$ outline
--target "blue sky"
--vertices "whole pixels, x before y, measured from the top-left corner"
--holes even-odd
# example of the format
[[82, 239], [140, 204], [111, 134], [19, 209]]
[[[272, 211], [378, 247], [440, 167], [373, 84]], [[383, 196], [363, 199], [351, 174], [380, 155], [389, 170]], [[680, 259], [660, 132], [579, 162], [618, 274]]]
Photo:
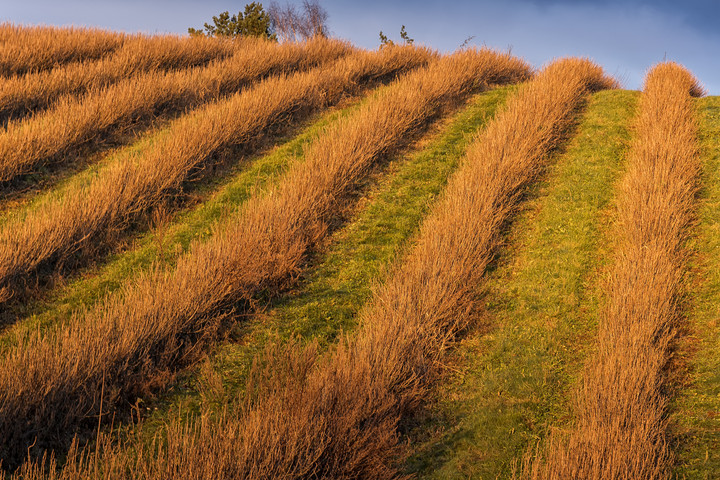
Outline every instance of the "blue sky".
[[[413, 1], [369, 0], [320, 0], [329, 13], [328, 23], [333, 34], [368, 48], [377, 47], [379, 30], [397, 40], [402, 23], [416, 41], [443, 51], [451, 51], [472, 35], [474, 44], [509, 49], [538, 67], [559, 56], [580, 55], [592, 58], [621, 80], [626, 88], [639, 89], [645, 70], [665, 58], [681, 62], [694, 72], [711, 94], [720, 95], [720, 64], [714, 53], [720, 51], [720, 2], [698, 0], [685, 2], [664, 0], [649, 1], [631, 0], [570, 1], [566, 0], [453, 1], [417, 0]], [[96, 26], [127, 31], [185, 33], [188, 26], [198, 27], [223, 10], [239, 11], [247, 1], [225, 0], [0, 0], [0, 20], [31, 24], [76, 25]]]

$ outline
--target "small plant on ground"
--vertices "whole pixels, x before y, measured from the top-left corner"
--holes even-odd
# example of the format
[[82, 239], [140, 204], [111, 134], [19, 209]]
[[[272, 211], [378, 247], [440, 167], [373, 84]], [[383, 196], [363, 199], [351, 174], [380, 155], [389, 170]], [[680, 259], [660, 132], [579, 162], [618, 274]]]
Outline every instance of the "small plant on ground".
[[[411, 45], [414, 43], [414, 39], [409, 37], [408, 33], [407, 33], [405, 25], [401, 25], [400, 36], [403, 41], [404, 40], [405, 45]], [[388, 45], [395, 45], [395, 42], [387, 37], [381, 30], [379, 33], [381, 43], [381, 47]]]

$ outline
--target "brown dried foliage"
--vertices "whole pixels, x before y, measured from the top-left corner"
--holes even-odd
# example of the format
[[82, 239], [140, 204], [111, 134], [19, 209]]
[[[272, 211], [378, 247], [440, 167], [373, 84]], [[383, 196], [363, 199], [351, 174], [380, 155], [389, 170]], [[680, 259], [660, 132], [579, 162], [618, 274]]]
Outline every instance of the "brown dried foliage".
[[583, 383], [576, 396], [576, 424], [568, 438], [551, 435], [545, 455], [532, 462], [527, 460], [525, 475], [533, 478], [564, 479], [668, 479], [673, 458], [668, 439], [666, 383], [667, 367], [673, 339], [680, 318], [679, 303], [686, 255], [683, 246], [693, 209], [699, 169], [696, 115], [691, 97], [703, 94], [695, 78], [679, 64], [667, 62], [655, 66], [647, 75], [638, 115], [635, 135], [629, 155], [628, 169], [620, 185], [618, 195], [618, 241], [617, 253], [607, 286], [608, 298], [600, 323], [597, 352], [587, 363]]
[[[399, 449], [397, 427], [401, 420], [421, 405], [438, 370], [438, 360], [448, 342], [468, 321], [487, 265], [500, 244], [502, 225], [511, 217], [524, 189], [544, 167], [548, 154], [564, 136], [586, 94], [593, 89], [615, 86], [599, 67], [585, 60], [565, 59], [552, 64], [518, 93], [469, 147], [463, 166], [451, 179], [444, 195], [424, 222], [416, 244], [361, 314], [362, 328], [356, 337], [343, 341], [329, 357], [317, 363], [313, 354], [295, 348], [282, 357], [270, 358], [270, 366], [249, 388], [256, 398], [235, 429], [245, 454], [242, 464], [229, 466], [222, 478], [230, 478], [237, 473], [250, 478], [394, 478], [398, 473], [392, 466]], [[273, 371], [283, 371], [282, 363], [301, 366], [277, 376]]]
[[93, 88], [98, 89], [140, 73], [156, 70], [179, 70], [202, 65], [212, 60], [227, 57], [241, 48], [252, 48], [244, 42], [238, 41], [234, 42], [205, 37], [182, 37], [167, 35], [149, 37], [137, 35], [127, 39], [124, 44], [113, 53], [95, 61], [74, 62], [48, 70], [20, 75], [1, 80], [0, 97], [0, 123], [12, 118], [26, 115], [34, 111], [48, 107], [62, 95], [76, 95]]
[[10, 122], [5, 131], [0, 131], [0, 185], [29, 172], [43, 164], [66, 159], [64, 155], [72, 148], [91, 142], [107, 141], [107, 135], [130, 127], [143, 120], [153, 119], [159, 113], [177, 112], [235, 92], [253, 82], [272, 74], [310, 68], [349, 53], [352, 49], [347, 43], [324, 39], [316, 39], [303, 43], [278, 44], [267, 40], [257, 39], [253, 41], [246, 39], [243, 43], [244, 47], [228, 58], [216, 61], [209, 65], [176, 72], [150, 72], [120, 81], [106, 88], [94, 89], [79, 97], [67, 96], [61, 97], [52, 108], [26, 119]]
[[[308, 148], [304, 163], [292, 167], [276, 191], [248, 201], [209, 242], [194, 245], [173, 271], [152, 273], [54, 333], [23, 340], [7, 354], [0, 368], [0, 455], [9, 462], [18, 460], [34, 440], [41, 449], [79, 428], [89, 416], [98, 416], [101, 391], [107, 409], [112, 409], [141, 392], [154, 379], [162, 385], [161, 373], [182, 364], [218, 328], [218, 314], [251, 301], [257, 291], [278, 288], [302, 267], [304, 254], [326, 233], [328, 220], [377, 158], [404, 143], [407, 135], [419, 129], [448, 102], [491, 84], [521, 80], [529, 74], [527, 65], [509, 56], [484, 50], [464, 52], [438, 61], [398, 81], [351, 116], [332, 127]], [[372, 55], [385, 56], [382, 51], [355, 60], [372, 64]]]
[[[296, 344], [269, 349], [247, 386], [247, 403], [239, 415], [226, 415], [217, 423], [204, 418], [187, 428], [171, 422], [164, 438], [147, 451], [137, 446], [129, 451], [102, 439], [99, 457], [90, 452], [74, 456], [57, 478], [91, 478], [97, 459], [107, 474], [123, 478], [394, 478], [399, 475], [393, 463], [401, 451], [398, 441], [398, 423], [422, 403], [437, 372], [439, 358], [448, 342], [466, 323], [488, 263], [501, 242], [501, 226], [509, 219], [526, 185], [543, 169], [548, 154], [564, 136], [588, 90], [615, 86], [598, 67], [586, 61], [572, 59], [555, 62], [525, 87], [473, 142], [462, 165], [422, 227], [416, 244], [363, 311], [361, 331], [353, 338], [347, 338], [327, 356], [320, 358], [314, 345], [305, 348]], [[37, 464], [24, 466], [29, 479], [38, 474]]]
[[[150, 208], [164, 202], [168, 195], [175, 192], [219, 151], [226, 147], [243, 145], [270, 131], [279, 124], [339, 101], [346, 95], [359, 93], [360, 88], [380, 78], [391, 76], [426, 63], [434, 56], [429, 50], [420, 48], [403, 48], [385, 53], [359, 52], [328, 66], [319, 67], [308, 72], [271, 78], [227, 100], [211, 104], [179, 119], [145, 151], [139, 156], [131, 150], [85, 183], [79, 183], [28, 213], [23, 212], [0, 227], [0, 288], [5, 288], [5, 298], [9, 296], [15, 286], [23, 283], [28, 273], [53, 259], [66, 257], [90, 245], [95, 249], [107, 240], [107, 233], [117, 233]], [[320, 39], [307, 46], [307, 63], [337, 56], [337, 45]]]
[[65, 28], [42, 26], [27, 27], [3, 22], [0, 26], [0, 76], [6, 76], [50, 69], [64, 63], [81, 60], [96, 59], [112, 52], [123, 44], [127, 36], [120, 33], [95, 29], [71, 27]]

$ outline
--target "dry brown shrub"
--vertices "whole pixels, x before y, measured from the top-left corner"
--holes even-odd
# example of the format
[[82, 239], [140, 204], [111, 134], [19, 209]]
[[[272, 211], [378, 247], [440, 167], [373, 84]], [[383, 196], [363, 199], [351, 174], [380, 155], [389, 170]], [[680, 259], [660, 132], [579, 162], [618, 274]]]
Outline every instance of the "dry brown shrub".
[[[26, 454], [26, 446], [35, 443], [36, 452], [67, 437], [68, 433], [81, 429], [90, 417], [98, 415], [102, 390], [107, 411], [142, 393], [155, 378], [157, 387], [162, 384], [162, 373], [186, 362], [218, 328], [218, 315], [236, 306], [242, 308], [261, 290], [272, 290], [286, 283], [303, 265], [305, 253], [326, 233], [328, 220], [379, 156], [402, 145], [408, 135], [425, 125], [446, 103], [492, 84], [517, 81], [528, 77], [527, 64], [507, 55], [484, 50], [463, 52], [435, 62], [400, 79], [353, 114], [327, 129], [308, 149], [304, 163], [292, 167], [276, 190], [263, 197], [254, 197], [224, 224], [209, 242], [194, 245], [189, 254], [181, 258], [173, 271], [152, 273], [55, 332], [39, 333], [23, 340], [7, 353], [0, 368], [0, 456], [8, 462], [16, 462]], [[337, 67], [348, 76], [367, 65], [374, 76], [383, 69], [372, 66], [379, 60], [395, 57], [391, 51], [360, 54]]]
[[[89, 245], [95, 250], [109, 240], [105, 234], [120, 232], [147, 210], [163, 202], [168, 195], [174, 193], [218, 152], [224, 148], [255, 142], [259, 136], [270, 133], [277, 125], [340, 101], [345, 95], [356, 94], [368, 84], [427, 63], [434, 56], [429, 50], [422, 48], [399, 48], [386, 53], [359, 52], [333, 64], [289, 76], [273, 77], [227, 100], [211, 104], [177, 120], [139, 157], [132, 148], [85, 183], [79, 182], [28, 212], [22, 211], [0, 227], [0, 288], [4, 288], [6, 300], [15, 286], [24, 284], [28, 273], [51, 260], [66, 257]], [[325, 57], [325, 51], [321, 47], [318, 53], [303, 52], [306, 57]], [[322, 40], [319, 45], [328, 45]]]
[[[165, 435], [148, 450], [136, 444], [116, 446], [104, 437], [97, 458], [93, 452], [75, 453], [58, 478], [91, 478], [96, 464], [117, 478], [177, 479], [244, 478], [394, 478], [399, 476], [393, 463], [400, 451], [397, 428], [400, 420], [421, 404], [438, 369], [437, 360], [449, 340], [465, 324], [488, 262], [499, 245], [501, 225], [508, 220], [525, 187], [543, 168], [549, 152], [564, 137], [578, 107], [591, 89], [615, 86], [598, 67], [586, 61], [571, 59], [556, 62], [521, 90], [473, 142], [459, 171], [452, 178], [445, 192], [422, 227], [416, 244], [362, 313], [361, 331], [353, 338], [347, 338], [327, 356], [320, 357], [314, 345], [303, 347], [297, 344], [269, 348], [247, 385], [246, 404], [239, 414], [225, 415], [217, 422], [204, 415], [197, 423], [170, 422]], [[34, 479], [31, 464], [25, 465], [30, 478]]]
[[628, 155], [628, 169], [618, 189], [618, 249], [607, 286], [607, 304], [601, 318], [596, 354], [587, 362], [583, 383], [575, 398], [576, 423], [568, 436], [552, 435], [545, 450], [534, 460], [526, 459], [524, 475], [531, 478], [564, 479], [669, 479], [673, 456], [669, 446], [667, 427], [666, 369], [672, 342], [680, 316], [679, 305], [686, 254], [683, 245], [692, 216], [699, 169], [696, 114], [691, 97], [703, 94], [695, 78], [680, 65], [667, 61], [656, 66], [647, 75], [636, 121], [635, 137]]
[[501, 242], [501, 226], [509, 219], [524, 189], [544, 167], [548, 154], [565, 135], [588, 91], [615, 86], [599, 67], [585, 60], [567, 59], [553, 63], [517, 94], [470, 146], [461, 169], [452, 177], [444, 194], [421, 227], [418, 242], [361, 314], [361, 329], [356, 337], [343, 341], [330, 357], [306, 366], [307, 352], [294, 348], [285, 355], [295, 359], [287, 363], [304, 365], [300, 372], [277, 376], [272, 372], [281, 368], [278, 361], [270, 359], [272, 367], [262, 375], [256, 375], [254, 400], [234, 429], [246, 454], [242, 465], [231, 465], [222, 478], [231, 478], [235, 473], [252, 478], [394, 478], [399, 473], [392, 467], [399, 450], [397, 425], [423, 402], [438, 368], [438, 360], [449, 340], [467, 323], [487, 265]]
[[107, 141], [109, 135], [120, 132], [141, 121], [154, 119], [160, 113], [178, 112], [238, 91], [249, 84], [269, 75], [307, 69], [335, 59], [350, 52], [352, 48], [345, 42], [323, 39], [315, 39], [301, 44], [295, 43], [282, 44], [260, 39], [252, 40], [248, 39], [243, 42], [244, 47], [230, 57], [216, 61], [209, 65], [176, 72], [149, 72], [120, 81], [105, 88], [92, 89], [80, 97], [68, 96], [61, 97], [52, 108], [26, 119], [10, 122], [5, 130], [0, 132], [0, 186], [23, 174], [31, 172], [40, 165], [65, 160], [64, 154], [73, 148], [93, 142], [98, 143]]
[[121, 33], [95, 29], [71, 27], [65, 28], [42, 26], [36, 26], [30, 27], [4, 23], [0, 27], [0, 76], [6, 76], [50, 69], [67, 62], [99, 58], [112, 52], [123, 44], [127, 36]]
[[224, 41], [203, 36], [199, 37], [182, 37], [171, 35], [151, 36], [135, 35], [127, 39], [124, 44], [113, 53], [95, 61], [74, 62], [48, 70], [14, 76], [0, 81], [0, 122], [4, 122], [8, 119], [26, 115], [49, 106], [62, 95], [75, 95], [80, 94], [92, 88], [98, 89], [140, 73], [156, 70], [179, 70], [202, 65], [212, 60], [227, 57], [241, 48], [252, 48], [247, 42], [237, 41]]

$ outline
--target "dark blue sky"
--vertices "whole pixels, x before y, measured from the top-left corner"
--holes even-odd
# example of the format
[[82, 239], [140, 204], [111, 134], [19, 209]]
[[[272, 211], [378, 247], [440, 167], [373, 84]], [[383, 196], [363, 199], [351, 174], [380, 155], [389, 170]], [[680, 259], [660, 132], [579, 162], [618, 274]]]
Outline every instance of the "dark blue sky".
[[[579, 55], [591, 57], [620, 79], [627, 88], [639, 88], [646, 68], [665, 58], [675, 60], [689, 67], [712, 94], [720, 94], [720, 63], [715, 59], [720, 47], [720, 2], [699, 0], [686, 2], [665, 0], [647, 1], [632, 0], [568, 1], [531, 0], [457, 1], [321, 0], [329, 15], [329, 26], [334, 35], [351, 40], [355, 44], [370, 48], [377, 47], [379, 30], [397, 40], [402, 23], [416, 41], [444, 51], [451, 51], [472, 35], [474, 44], [507, 49], [538, 66], [554, 58], [567, 55]], [[185, 33], [189, 25], [199, 27], [213, 15], [225, 10], [240, 11], [246, 1], [219, 0], [0, 0], [0, 19], [20, 23], [64, 25], [68, 24], [97, 26], [128, 31]]]

